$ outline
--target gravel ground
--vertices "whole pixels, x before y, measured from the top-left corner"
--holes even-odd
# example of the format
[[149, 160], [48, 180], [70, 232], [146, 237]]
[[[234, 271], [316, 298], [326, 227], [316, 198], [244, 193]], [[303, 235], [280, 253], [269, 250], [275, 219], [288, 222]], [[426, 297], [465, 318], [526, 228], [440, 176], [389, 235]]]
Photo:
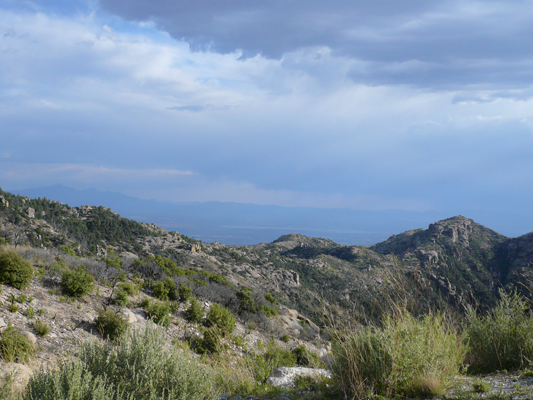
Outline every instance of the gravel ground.
[[[464, 377], [459, 378], [455, 386], [443, 399], [491, 399], [528, 400], [533, 399], [533, 376], [524, 376], [523, 373], [500, 373], [496, 374]], [[483, 393], [476, 393], [473, 389], [474, 384], [479, 382], [484, 382], [490, 387], [490, 391]]]

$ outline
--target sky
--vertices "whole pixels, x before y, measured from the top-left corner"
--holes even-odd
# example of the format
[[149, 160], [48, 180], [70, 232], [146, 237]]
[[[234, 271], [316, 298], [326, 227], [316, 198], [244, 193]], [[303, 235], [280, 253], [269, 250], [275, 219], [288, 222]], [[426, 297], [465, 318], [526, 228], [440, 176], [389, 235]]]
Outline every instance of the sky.
[[0, 0], [0, 187], [6, 190], [62, 184], [78, 189], [96, 188], [148, 199], [183, 201], [216, 201], [293, 206], [379, 210], [503, 210], [530, 213], [533, 192], [533, 1], [362, 0], [69, 0]]

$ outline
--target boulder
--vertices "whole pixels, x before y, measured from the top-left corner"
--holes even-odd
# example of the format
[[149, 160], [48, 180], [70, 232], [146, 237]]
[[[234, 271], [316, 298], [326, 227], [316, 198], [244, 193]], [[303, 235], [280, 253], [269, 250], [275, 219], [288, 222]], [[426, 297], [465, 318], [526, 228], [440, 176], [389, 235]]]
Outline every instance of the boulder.
[[0, 382], [3, 381], [10, 376], [13, 380], [13, 388], [16, 392], [20, 392], [26, 385], [31, 377], [33, 373], [32, 369], [25, 365], [17, 363], [0, 363]]
[[129, 323], [132, 324], [136, 323], [138, 321], [137, 317], [134, 313], [129, 310], [125, 309], [122, 309], [119, 314]]
[[27, 331], [25, 331], [21, 333], [34, 345], [37, 343], [37, 339], [35, 335], [31, 332]]
[[267, 383], [273, 386], [288, 389], [295, 387], [295, 381], [296, 377], [312, 378], [318, 380], [325, 378], [331, 378], [331, 374], [328, 370], [311, 368], [297, 367], [281, 367], [273, 370], [272, 375], [267, 379]]

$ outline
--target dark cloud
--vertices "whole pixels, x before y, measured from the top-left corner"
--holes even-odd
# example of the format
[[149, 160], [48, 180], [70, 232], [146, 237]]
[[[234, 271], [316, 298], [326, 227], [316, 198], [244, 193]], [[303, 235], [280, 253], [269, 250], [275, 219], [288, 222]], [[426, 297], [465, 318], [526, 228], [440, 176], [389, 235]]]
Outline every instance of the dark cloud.
[[333, 54], [367, 62], [365, 71], [353, 71], [348, 75], [356, 81], [360, 80], [373, 84], [411, 84], [423, 87], [438, 87], [453, 90], [457, 85], [480, 84], [497, 85], [501, 83], [516, 87], [533, 82], [529, 60], [533, 60], [533, 8], [530, 1], [460, 1], [376, 0], [372, 1], [274, 0], [263, 2], [244, 0], [221, 1], [217, 0], [101, 0], [102, 8], [130, 20], [143, 21], [152, 20], [175, 38], [187, 40], [194, 49], [207, 49], [224, 53], [241, 50], [245, 58], [259, 53], [266, 57], [279, 59], [286, 53], [307, 47], [326, 46], [332, 49]]

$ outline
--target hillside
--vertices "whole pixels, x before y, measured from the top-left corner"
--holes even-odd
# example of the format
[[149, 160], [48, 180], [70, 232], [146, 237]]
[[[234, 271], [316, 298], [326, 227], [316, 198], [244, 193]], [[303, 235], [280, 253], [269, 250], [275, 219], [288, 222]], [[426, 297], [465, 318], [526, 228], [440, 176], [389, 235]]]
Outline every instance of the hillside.
[[[17, 254], [29, 262], [28, 266], [35, 274], [28, 287], [21, 290], [7, 284], [0, 292], [0, 332], [7, 332], [12, 325], [39, 347], [36, 356], [29, 365], [13, 364], [0, 360], [0, 377], [18, 367], [21, 380], [45, 365], [55, 365], [66, 356], [77, 355], [81, 344], [97, 341], [103, 346], [105, 341], [97, 321], [104, 311], [120, 317], [135, 329], [147, 329], [150, 319], [164, 326], [164, 337], [194, 356], [210, 355], [202, 360], [228, 374], [236, 368], [239, 375], [225, 377], [218, 387], [229, 393], [248, 393], [269, 387], [263, 386], [274, 367], [297, 363], [317, 367], [332, 357], [332, 323], [340, 321], [363, 325], [373, 321], [379, 326], [391, 303], [403, 304], [414, 314], [427, 315], [430, 310], [448, 310], [448, 315], [461, 314], [471, 305], [483, 310], [491, 309], [499, 300], [499, 289], [517, 290], [529, 297], [533, 278], [533, 233], [516, 238], [507, 238], [463, 216], [457, 216], [430, 224], [428, 228], [403, 232], [373, 246], [340, 245], [329, 239], [313, 238], [296, 233], [285, 234], [272, 242], [249, 246], [229, 246], [218, 243], [204, 243], [154, 225], [126, 219], [102, 206], [71, 207], [49, 199], [32, 199], [0, 191], [0, 254]], [[295, 399], [331, 398], [326, 386], [314, 393], [298, 390]], [[69, 289], [65, 287], [65, 273], [92, 280]], [[37, 322], [49, 330], [37, 339]]]
[[486, 307], [496, 302], [499, 287], [516, 287], [525, 294], [529, 288], [524, 282], [530, 282], [532, 276], [530, 265], [533, 260], [533, 233], [516, 238], [507, 238], [467, 218], [459, 216], [436, 222], [427, 228], [404, 232], [374, 246], [354, 246], [340, 245], [328, 239], [310, 238], [296, 233], [284, 235], [271, 243], [247, 246], [229, 246], [216, 243], [204, 243], [173, 232], [169, 232], [152, 224], [140, 223], [122, 218], [111, 210], [94, 206], [71, 207], [48, 199], [32, 199], [0, 191], [3, 204], [0, 209], [0, 231], [5, 240], [13, 244], [28, 244], [35, 247], [72, 249], [79, 256], [93, 256], [105, 258], [110, 248], [128, 263], [151, 256], [164, 256], [183, 268], [196, 268], [214, 274], [220, 274], [237, 287], [246, 286], [261, 292], [272, 292], [278, 300], [308, 316], [317, 323], [323, 322], [322, 301], [344, 311], [379, 314], [376, 308], [384, 295], [394, 289], [390, 285], [391, 275], [396, 282], [420, 295], [420, 311], [444, 302], [459, 311], [469, 304]]

